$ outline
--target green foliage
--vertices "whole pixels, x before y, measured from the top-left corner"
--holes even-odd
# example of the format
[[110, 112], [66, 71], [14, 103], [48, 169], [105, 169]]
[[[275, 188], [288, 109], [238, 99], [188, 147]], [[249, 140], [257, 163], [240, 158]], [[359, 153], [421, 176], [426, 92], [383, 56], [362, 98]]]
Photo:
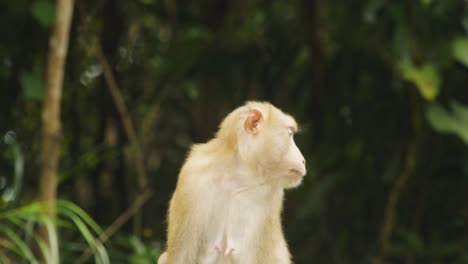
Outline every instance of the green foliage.
[[[125, 211], [138, 194], [133, 157], [120, 115], [108, 92], [96, 54], [96, 42], [100, 43], [113, 72], [139, 139], [154, 196], [139, 213], [109, 238], [104, 248], [95, 237], [101, 232], [84, 215], [75, 210], [62, 208], [57, 222], [60, 226], [57, 244], [63, 264], [76, 259], [89, 247], [95, 252], [94, 260], [79, 261], [104, 262], [106, 250], [110, 263], [153, 263], [164, 243], [167, 205], [177, 180], [176, 176], [191, 144], [205, 141], [213, 136], [222, 117], [245, 100], [268, 100], [296, 117], [302, 129], [295, 139], [307, 160], [309, 172], [300, 188], [288, 191], [283, 217], [286, 236], [296, 263], [365, 263], [379, 252], [379, 240], [390, 194], [402, 175], [407, 175], [394, 209], [394, 224], [387, 256], [388, 263], [404, 263], [414, 257], [414, 263], [465, 263], [468, 240], [468, 169], [467, 160], [468, 52], [466, 3], [459, 0], [386, 1], [382, 0], [331, 1], [289, 0], [254, 1], [170, 1], [141, 0], [137, 1], [82, 1], [76, 5], [67, 58], [61, 114], [62, 125], [59, 197], [76, 203], [87, 211], [95, 222], [107, 227]], [[11, 130], [0, 144], [0, 197], [5, 198], [15, 192], [14, 200], [2, 200], [2, 210], [11, 210], [35, 200], [40, 160], [41, 103], [44, 96], [43, 65], [47, 65], [48, 38], [54, 15], [54, 1], [46, 0], [0, 1], [0, 85], [4, 88], [0, 97], [0, 119], [4, 134]], [[32, 263], [43, 246], [35, 231], [40, 220], [37, 216], [20, 227], [2, 218], [2, 239], [7, 236], [8, 251], [0, 250], [0, 262], [11, 259]], [[408, 148], [415, 147], [414, 169], [407, 173]], [[24, 163], [22, 175], [16, 171], [21, 156]], [[150, 235], [140, 231], [142, 225], [152, 230]]]
[[440, 77], [439, 73], [434, 64], [430, 63], [422, 65], [421, 67], [417, 67], [412, 65], [408, 63], [403, 63], [400, 68], [405, 79], [414, 83], [423, 97], [427, 100], [432, 101], [436, 98], [439, 93], [440, 89]]
[[456, 59], [461, 63], [467, 67], [468, 67], [468, 38], [466, 37], [462, 38], [458, 38], [454, 40], [453, 45], [453, 52], [455, 59]]
[[184, 83], [183, 86], [187, 95], [190, 99], [195, 100], [198, 98], [199, 94], [199, 92], [197, 88], [195, 83], [192, 81], [188, 81]]
[[140, 238], [132, 235], [128, 236], [124, 235], [120, 235], [114, 239], [109, 248], [109, 252], [111, 256], [111, 263], [122, 264], [128, 263], [135, 264], [150, 264], [155, 263], [161, 253], [161, 245], [156, 242], [152, 242], [144, 241]]
[[31, 7], [31, 12], [33, 16], [41, 25], [42, 26], [47, 28], [47, 27], [51, 26], [54, 21], [55, 17], [55, 5], [51, 2], [48, 0], [35, 0]]
[[392, 256], [398, 256], [403, 257], [409, 255], [416, 256], [420, 256], [424, 251], [424, 241], [419, 238], [417, 234], [409, 232], [403, 232], [399, 231], [401, 232], [397, 232], [397, 242], [392, 244], [390, 251]]
[[427, 110], [427, 119], [434, 129], [442, 133], [446, 133], [455, 131], [456, 129], [456, 121], [450, 113], [442, 106], [439, 104], [435, 103], [431, 105], [430, 105]]
[[24, 95], [26, 99], [29, 99], [37, 101], [42, 101], [44, 96], [44, 86], [43, 81], [40, 75], [36, 72], [32, 73], [28, 72], [24, 72], [21, 76], [21, 79], [20, 79]]
[[[95, 263], [110, 263], [106, 250], [95, 234], [101, 233], [102, 231], [92, 218], [76, 205], [67, 201], [57, 201], [57, 218], [54, 222], [48, 215], [51, 211], [51, 205], [37, 202], [31, 204], [1, 212], [0, 215], [0, 231], [5, 237], [5, 241], [2, 241], [4, 246], [6, 246], [2, 257], [11, 261], [17, 261], [24, 259], [31, 263], [38, 263], [43, 255], [47, 263], [54, 263], [69, 262], [84, 252], [74, 252], [74, 257], [68, 256], [69, 259], [63, 259], [59, 261], [59, 252], [68, 250], [66, 242], [57, 240], [57, 235], [53, 226], [57, 224], [80, 235], [84, 238], [85, 242], [91, 249], [95, 258]], [[35, 230], [38, 225], [43, 225], [51, 239], [50, 243], [52, 250], [49, 251], [39, 233]], [[33, 251], [36, 245], [40, 250], [39, 255]]]
[[452, 112], [448, 111], [439, 104], [435, 103], [428, 106], [427, 113], [427, 118], [432, 127], [437, 131], [441, 133], [449, 133], [454, 134], [458, 136], [468, 145], [468, 107], [465, 106], [455, 101], [451, 103]]

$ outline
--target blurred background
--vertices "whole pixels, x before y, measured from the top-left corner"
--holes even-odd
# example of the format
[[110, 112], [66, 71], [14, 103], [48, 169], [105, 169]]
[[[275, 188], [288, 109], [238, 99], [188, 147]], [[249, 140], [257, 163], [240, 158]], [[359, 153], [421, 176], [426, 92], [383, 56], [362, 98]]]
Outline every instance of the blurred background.
[[[64, 77], [61, 116], [62, 123], [57, 191], [62, 207], [58, 207], [58, 245], [61, 263], [154, 263], [165, 243], [166, 214], [168, 202], [175, 187], [178, 171], [191, 144], [205, 142], [213, 136], [222, 117], [247, 100], [269, 101], [296, 117], [302, 128], [295, 140], [307, 159], [308, 173], [301, 187], [287, 192], [283, 216], [284, 229], [295, 263], [468, 263], [468, 2], [461, 0], [424, 0], [402, 1], [374, 0], [339, 1], [333, 0], [265, 0], [243, 1], [215, 0], [133, 0], [75, 1]], [[56, 11], [55, 2], [50, 0], [0, 1], [0, 134], [0, 263], [28, 263], [40, 258], [41, 241], [36, 226], [44, 223], [37, 206], [39, 182], [42, 114], [47, 86], [45, 81], [49, 43]]]

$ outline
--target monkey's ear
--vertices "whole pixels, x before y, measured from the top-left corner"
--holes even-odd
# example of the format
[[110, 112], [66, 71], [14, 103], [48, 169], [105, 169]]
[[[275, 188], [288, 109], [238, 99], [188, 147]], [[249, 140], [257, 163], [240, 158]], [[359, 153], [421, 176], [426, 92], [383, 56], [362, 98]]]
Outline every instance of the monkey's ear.
[[258, 125], [260, 122], [263, 116], [261, 111], [257, 109], [251, 109], [249, 112], [248, 118], [245, 120], [244, 124], [244, 128], [247, 133], [253, 134], [257, 134], [258, 132]]

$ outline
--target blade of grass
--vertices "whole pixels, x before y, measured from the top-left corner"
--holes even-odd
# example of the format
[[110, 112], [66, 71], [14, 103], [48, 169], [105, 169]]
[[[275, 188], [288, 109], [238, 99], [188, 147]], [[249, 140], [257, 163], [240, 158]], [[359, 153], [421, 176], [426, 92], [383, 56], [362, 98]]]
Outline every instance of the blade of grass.
[[42, 220], [44, 222], [47, 233], [49, 240], [50, 249], [52, 262], [50, 263], [60, 263], [59, 260], [59, 252], [58, 233], [57, 235], [56, 229], [53, 222], [47, 214], [42, 215], [44, 216]]
[[97, 263], [101, 263], [108, 264], [109, 262], [108, 256], [106, 250], [100, 241], [94, 237], [86, 225], [82, 220], [82, 219], [70, 212], [64, 212], [75, 224], [79, 230], [82, 235], [91, 247], [92, 247], [93, 251], [96, 251], [97, 253], [95, 257]]
[[18, 254], [19, 252], [19, 256], [24, 258], [28, 260], [30, 263], [34, 264], [38, 264], [38, 262], [34, 255], [26, 243], [10, 228], [4, 225], [0, 227], [0, 231], [4, 233], [14, 244], [18, 250], [19, 251], [14, 251]]
[[2, 219], [12, 217], [16, 217], [19, 215], [30, 215], [40, 213], [44, 211], [44, 206], [37, 202], [31, 204], [14, 209], [1, 213], [0, 214], [0, 219]]
[[41, 254], [46, 262], [47, 263], [53, 263], [52, 260], [52, 255], [47, 253], [50, 251], [48, 251], [47, 246], [44, 241], [39, 235], [35, 235], [34, 238], [39, 248]]
[[57, 204], [59, 208], [63, 208], [62, 207], [71, 211], [82, 219], [86, 224], [92, 228], [94, 232], [98, 233], [102, 232], [102, 230], [96, 222], [82, 209], [73, 203], [63, 200], [58, 200]]

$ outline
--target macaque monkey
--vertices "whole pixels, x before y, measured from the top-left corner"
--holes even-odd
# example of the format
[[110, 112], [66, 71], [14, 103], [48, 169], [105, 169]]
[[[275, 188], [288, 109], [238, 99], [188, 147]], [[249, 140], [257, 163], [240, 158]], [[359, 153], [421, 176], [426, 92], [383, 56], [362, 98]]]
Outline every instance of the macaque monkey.
[[306, 172], [305, 161], [292, 136], [297, 130], [297, 125], [294, 119], [269, 103], [261, 102], [248, 102], [243, 106], [237, 108], [225, 118], [214, 138], [207, 143], [194, 145], [180, 172], [175, 192], [170, 203], [168, 217], [168, 234], [167, 249], [159, 259], [158, 264], [287, 264], [291, 263], [291, 257], [282, 231], [281, 217], [284, 189], [298, 186]]

